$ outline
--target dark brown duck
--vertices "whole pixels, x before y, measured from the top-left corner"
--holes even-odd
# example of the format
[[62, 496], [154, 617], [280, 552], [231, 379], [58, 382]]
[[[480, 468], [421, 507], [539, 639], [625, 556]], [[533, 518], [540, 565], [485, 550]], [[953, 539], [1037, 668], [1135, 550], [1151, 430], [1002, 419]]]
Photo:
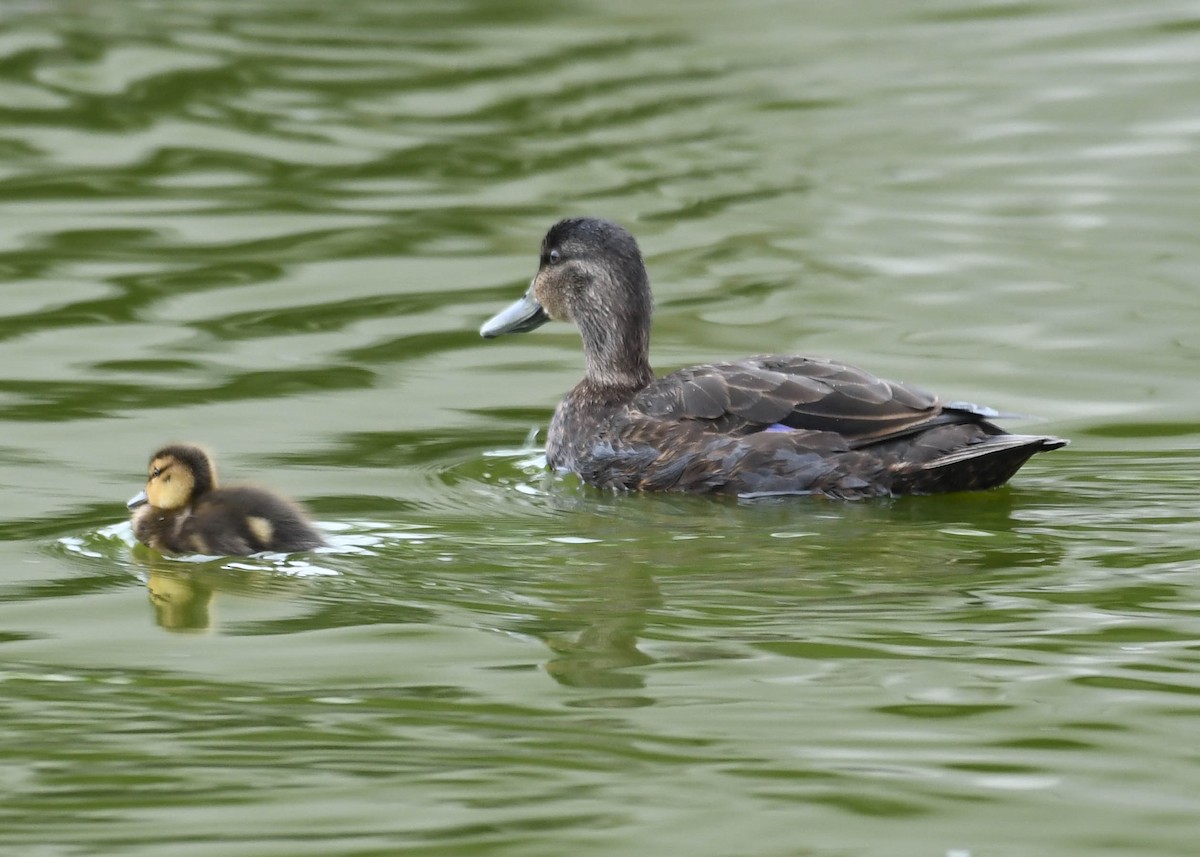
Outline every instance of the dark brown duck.
[[695, 366], [656, 379], [648, 360], [652, 299], [644, 260], [633, 236], [617, 224], [592, 218], [566, 219], [553, 226], [542, 241], [539, 269], [524, 297], [482, 325], [484, 338], [532, 330], [551, 319], [573, 322], [582, 334], [586, 376], [560, 403], [550, 424], [546, 453], [550, 467], [577, 473], [586, 483], [603, 488], [727, 493], [745, 496], [812, 494], [841, 498], [979, 490], [1003, 485], [1033, 454], [1063, 447], [1068, 441], [1050, 436], [1008, 434], [989, 420], [1001, 416], [995, 410], [963, 402], [946, 402], [918, 388], [877, 378], [858, 368], [834, 360], [786, 355], [756, 356], [732, 362]]
[[159, 552], [222, 555], [246, 555], [263, 551], [290, 552], [313, 549], [325, 543], [297, 505], [266, 490], [248, 486], [217, 487], [215, 468], [208, 454], [199, 447], [183, 444], [164, 446], [150, 458], [146, 488], [128, 502], [134, 533], [138, 540]]

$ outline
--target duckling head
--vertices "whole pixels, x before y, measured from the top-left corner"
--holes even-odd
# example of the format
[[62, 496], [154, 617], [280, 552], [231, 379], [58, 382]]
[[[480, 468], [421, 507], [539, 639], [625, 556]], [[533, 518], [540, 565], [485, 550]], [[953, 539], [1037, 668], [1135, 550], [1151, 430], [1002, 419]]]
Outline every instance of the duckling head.
[[127, 508], [134, 509], [146, 504], [161, 510], [175, 510], [185, 507], [216, 486], [216, 472], [210, 456], [202, 449], [193, 445], [175, 444], [161, 448], [151, 457], [148, 467], [148, 479], [145, 489], [128, 501]]
[[596, 218], [574, 218], [560, 221], [550, 229], [542, 241], [538, 271], [523, 297], [487, 321], [479, 331], [484, 338], [534, 330], [550, 319], [574, 322], [582, 335], [589, 379], [602, 384], [647, 383], [649, 341], [652, 310], [652, 297], [644, 260], [634, 237], [620, 225]]

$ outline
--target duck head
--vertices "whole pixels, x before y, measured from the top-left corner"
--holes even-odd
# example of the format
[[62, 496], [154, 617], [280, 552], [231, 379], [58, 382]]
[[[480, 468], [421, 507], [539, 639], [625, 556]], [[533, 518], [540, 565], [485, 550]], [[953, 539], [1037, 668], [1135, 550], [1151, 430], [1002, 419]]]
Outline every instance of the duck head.
[[214, 488], [216, 484], [215, 469], [210, 457], [204, 450], [192, 445], [176, 444], [163, 447], [151, 457], [148, 469], [148, 479], [145, 489], [129, 500], [126, 506], [131, 510], [147, 504], [160, 510], [175, 510], [187, 506], [200, 496]]
[[634, 236], [615, 223], [592, 217], [561, 220], [548, 231], [541, 245], [539, 268], [524, 296], [481, 326], [480, 335], [490, 339], [506, 333], [530, 332], [551, 319], [573, 322], [582, 335], [589, 382], [606, 386], [642, 386], [653, 377], [647, 362], [653, 300], [643, 258]]

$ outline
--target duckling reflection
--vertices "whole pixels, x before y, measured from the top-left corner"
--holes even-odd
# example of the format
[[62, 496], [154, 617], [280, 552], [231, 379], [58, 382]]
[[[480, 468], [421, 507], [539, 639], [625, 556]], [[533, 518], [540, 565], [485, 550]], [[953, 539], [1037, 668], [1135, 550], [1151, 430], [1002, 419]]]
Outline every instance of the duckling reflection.
[[162, 447], [150, 459], [146, 489], [128, 501], [134, 534], [138, 540], [157, 551], [167, 553], [196, 553], [216, 555], [246, 555], [263, 551], [291, 552], [313, 549], [325, 543], [297, 505], [264, 489], [247, 486], [218, 488], [215, 468], [209, 454], [195, 445], [175, 444]]
[[164, 629], [172, 631], [192, 631], [207, 630], [212, 624], [211, 608], [214, 598], [214, 587], [203, 582], [191, 574], [174, 570], [152, 568], [147, 579], [147, 588], [157, 624]]
[[139, 546], [134, 555], [145, 565], [144, 578], [156, 625], [166, 630], [177, 632], [213, 630], [221, 624], [220, 602], [241, 604], [233, 612], [243, 621], [254, 621], [264, 628], [262, 623], [278, 622], [281, 609], [292, 615], [287, 603], [299, 603], [311, 584], [311, 579], [250, 570], [242, 563], [216, 560], [199, 563], [185, 562], [169, 559]]

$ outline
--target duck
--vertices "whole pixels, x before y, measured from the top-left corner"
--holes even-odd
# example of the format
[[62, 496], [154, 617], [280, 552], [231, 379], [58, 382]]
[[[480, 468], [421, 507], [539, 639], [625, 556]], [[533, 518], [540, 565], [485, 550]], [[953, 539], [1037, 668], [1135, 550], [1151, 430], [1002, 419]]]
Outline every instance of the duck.
[[157, 450], [150, 458], [146, 488], [128, 501], [134, 535], [139, 541], [161, 553], [196, 553], [210, 555], [247, 555], [264, 551], [287, 552], [310, 550], [324, 545], [325, 541], [309, 522], [303, 510], [294, 503], [262, 488], [247, 486], [218, 487], [216, 469], [211, 457], [203, 448], [193, 444], [170, 444]]
[[969, 402], [945, 401], [919, 387], [879, 378], [862, 369], [834, 359], [793, 355], [764, 355], [689, 367], [657, 378], [648, 361], [653, 300], [644, 258], [632, 233], [614, 222], [590, 217], [562, 219], [548, 230], [541, 244], [538, 270], [522, 297], [483, 323], [479, 332], [484, 339], [531, 331], [554, 319], [573, 323], [582, 337], [585, 375], [557, 406], [549, 426], [545, 451], [548, 468], [576, 474], [584, 483], [603, 489], [727, 494], [747, 498], [798, 494], [840, 499], [932, 494], [989, 489], [1005, 484], [1034, 454], [1061, 448], [1068, 441], [1054, 436], [1009, 434], [992, 421], [1008, 414]]

